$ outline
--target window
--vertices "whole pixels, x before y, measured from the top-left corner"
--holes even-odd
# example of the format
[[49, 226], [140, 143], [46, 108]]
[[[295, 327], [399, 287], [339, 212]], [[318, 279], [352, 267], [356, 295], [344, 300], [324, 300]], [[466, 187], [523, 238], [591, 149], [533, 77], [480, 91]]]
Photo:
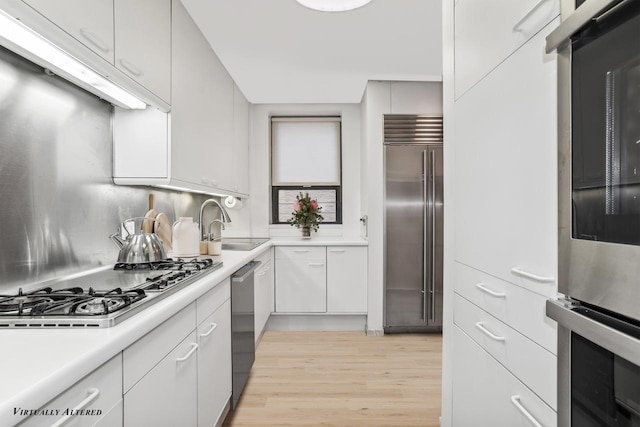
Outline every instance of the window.
[[272, 224], [285, 224], [291, 216], [296, 195], [307, 192], [321, 205], [325, 223], [342, 224], [341, 200], [341, 119], [337, 117], [271, 117], [271, 172], [272, 200]]

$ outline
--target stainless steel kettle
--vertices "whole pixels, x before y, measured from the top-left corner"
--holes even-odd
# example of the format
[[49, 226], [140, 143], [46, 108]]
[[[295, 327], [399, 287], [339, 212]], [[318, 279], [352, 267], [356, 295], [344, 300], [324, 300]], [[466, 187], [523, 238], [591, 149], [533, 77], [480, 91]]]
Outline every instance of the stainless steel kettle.
[[133, 217], [122, 222], [121, 227], [127, 232], [127, 237], [123, 240], [117, 232], [108, 237], [120, 248], [117, 262], [120, 263], [134, 264], [158, 262], [167, 259], [167, 256], [162, 242], [157, 234], [153, 233], [145, 233], [141, 231], [135, 234], [131, 234], [125, 225], [128, 222], [133, 221], [135, 226], [135, 220], [147, 220], [159, 222], [157, 219], [146, 217]]

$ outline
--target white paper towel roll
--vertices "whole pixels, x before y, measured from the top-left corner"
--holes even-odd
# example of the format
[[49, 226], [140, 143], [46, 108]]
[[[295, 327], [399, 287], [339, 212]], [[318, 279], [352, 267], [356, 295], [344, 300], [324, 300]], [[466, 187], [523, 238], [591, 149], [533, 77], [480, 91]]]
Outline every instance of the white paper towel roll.
[[242, 208], [243, 205], [241, 200], [232, 196], [229, 196], [225, 198], [224, 202], [225, 208], [237, 210]]

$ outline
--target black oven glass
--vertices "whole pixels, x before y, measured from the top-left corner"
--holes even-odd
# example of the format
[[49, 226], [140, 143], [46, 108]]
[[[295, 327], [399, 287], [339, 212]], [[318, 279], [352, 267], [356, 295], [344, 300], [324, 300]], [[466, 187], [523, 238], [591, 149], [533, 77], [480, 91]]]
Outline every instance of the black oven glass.
[[640, 0], [627, 0], [603, 15], [601, 19], [594, 21], [572, 38], [572, 177], [573, 221], [572, 233], [574, 238], [626, 244], [640, 245]]
[[571, 343], [571, 427], [627, 427], [640, 426], [640, 367], [612, 353], [577, 334], [572, 332]]

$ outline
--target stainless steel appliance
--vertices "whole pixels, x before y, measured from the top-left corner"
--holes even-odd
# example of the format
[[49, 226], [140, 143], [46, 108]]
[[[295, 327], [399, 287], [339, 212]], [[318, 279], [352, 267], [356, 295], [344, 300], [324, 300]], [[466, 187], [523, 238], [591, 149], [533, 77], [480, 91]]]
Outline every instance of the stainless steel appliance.
[[[417, 116], [385, 116], [385, 274], [384, 282], [385, 290], [384, 332], [389, 333], [397, 332], [440, 331], [442, 326], [442, 295], [443, 197], [442, 134], [432, 137], [420, 138], [414, 121], [422, 120]], [[442, 116], [434, 118], [424, 118], [425, 126], [442, 129]], [[424, 140], [441, 142], [434, 144], [415, 143]], [[411, 138], [402, 137], [406, 132]]]
[[558, 49], [559, 145], [559, 290], [566, 297], [547, 303], [547, 315], [558, 322], [558, 421], [560, 426], [640, 426], [640, 333], [640, 287], [637, 279], [640, 274], [640, 107], [640, 0], [563, 0], [562, 5], [562, 23], [547, 39], [547, 51]]
[[47, 328], [110, 327], [128, 318], [156, 302], [222, 266], [222, 261], [209, 259], [187, 261], [177, 260], [166, 260], [159, 263], [137, 264], [116, 264], [114, 268], [102, 269], [92, 273], [55, 281], [35, 290], [28, 291], [20, 289], [13, 295], [0, 295], [0, 328]]
[[251, 261], [231, 276], [231, 323], [232, 345], [232, 408], [235, 408], [246, 383], [255, 359], [254, 275], [255, 270], [261, 263], [257, 261]]

